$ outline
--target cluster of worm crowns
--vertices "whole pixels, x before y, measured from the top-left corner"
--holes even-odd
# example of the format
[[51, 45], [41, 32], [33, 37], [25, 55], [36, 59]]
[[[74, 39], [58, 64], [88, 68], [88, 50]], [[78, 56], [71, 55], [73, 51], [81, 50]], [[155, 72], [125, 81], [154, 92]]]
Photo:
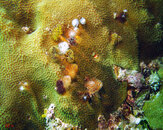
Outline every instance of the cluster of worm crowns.
[[126, 22], [127, 18], [126, 20], [127, 16], [127, 9], [125, 9], [119, 14], [118, 14], [115, 12], [114, 11], [113, 18], [115, 19], [122, 23]]
[[[75, 64], [74, 57], [74, 53], [71, 47], [74, 47], [81, 43], [81, 39], [80, 34], [84, 32], [83, 26], [86, 26], [86, 20], [84, 17], [80, 17], [80, 19], [73, 19], [71, 25], [72, 23], [71, 27], [70, 24], [63, 32], [63, 29], [61, 25], [57, 25], [55, 29], [54, 29], [52, 33], [54, 41], [57, 41], [58, 44], [52, 48], [52, 50], [53, 58], [58, 60], [64, 67], [63, 74], [62, 72], [62, 76], [56, 83], [56, 88], [55, 88], [58, 93], [63, 95], [69, 88], [69, 87], [75, 78], [78, 72], [78, 66], [79, 65]], [[93, 78], [88, 77], [86, 76], [84, 80], [85, 81], [85, 85], [83, 86], [88, 90], [84, 92], [79, 92], [79, 94], [85, 102], [86, 101], [91, 101], [91, 97], [102, 88], [103, 84], [100, 80], [93, 77]], [[125, 8], [120, 14], [114, 13], [113, 16], [115, 20], [119, 20], [118, 21], [123, 23], [126, 22], [127, 15], [127, 11]], [[111, 44], [116, 45], [114, 44], [119, 43], [122, 39], [122, 37], [115, 33], [114, 32], [111, 36]], [[100, 57], [99, 55], [94, 52], [91, 54], [95, 61], [99, 61]]]
[[[57, 46], [53, 47], [52, 50], [53, 58], [58, 60], [64, 68], [61, 77], [56, 83], [56, 90], [59, 94], [64, 95], [69, 88], [69, 87], [75, 79], [77, 75], [78, 71], [78, 65], [75, 63], [74, 58], [74, 53], [71, 47], [75, 47], [79, 44], [80, 44], [81, 39], [80, 35], [84, 30], [82, 26], [85, 26], [86, 22], [86, 19], [82, 17], [81, 16], [80, 20], [76, 19], [72, 20], [72, 27], [66, 28], [63, 34], [62, 29], [62, 28], [59, 24], [53, 31], [53, 39], [58, 42]], [[86, 75], [85, 79], [83, 79], [85, 82], [84, 88], [85, 87], [87, 91], [83, 92], [78, 92], [81, 98], [85, 101], [90, 101], [91, 97], [102, 88], [103, 84], [100, 80], [93, 77], [94, 78], [87, 77]], [[95, 60], [98, 60], [99, 57], [95, 52], [91, 54]]]

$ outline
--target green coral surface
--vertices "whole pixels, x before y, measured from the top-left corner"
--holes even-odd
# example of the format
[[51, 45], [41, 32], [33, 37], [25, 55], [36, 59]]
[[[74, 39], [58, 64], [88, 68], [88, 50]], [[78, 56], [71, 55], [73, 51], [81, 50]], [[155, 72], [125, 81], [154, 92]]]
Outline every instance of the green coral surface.
[[[149, 13], [142, 2], [129, 0], [104, 0], [100, 1], [96, 0], [21, 0], [9, 0], [11, 1], [1, 0], [0, 3], [0, 84], [0, 128], [4, 128], [6, 123], [14, 124], [15, 129], [31, 129], [31, 127], [37, 129], [45, 129], [44, 120], [41, 116], [45, 108], [46, 108], [52, 103], [56, 104], [55, 116], [68, 123], [75, 125], [80, 125], [85, 128], [94, 129], [97, 125], [97, 119], [99, 114], [103, 114], [107, 117], [109, 113], [117, 109], [126, 97], [126, 89], [125, 85], [117, 82], [113, 73], [112, 65], [118, 65], [124, 68], [134, 69], [138, 70], [139, 58], [138, 59], [139, 49], [139, 44], [143, 43], [144, 44], [152, 29], [152, 40], [150, 44], [160, 41], [162, 32], [160, 27], [152, 26], [159, 22], [157, 18], [155, 21], [155, 16]], [[70, 47], [74, 54], [74, 64], [78, 64], [78, 72], [72, 80], [72, 82], [65, 94], [58, 94], [55, 89], [57, 80], [61, 79], [64, 74], [64, 69], [66, 68], [67, 62], [62, 61], [62, 56], [54, 54], [51, 50], [57, 46], [63, 39], [59, 36], [66, 38], [67, 29], [72, 28], [71, 24], [72, 20], [83, 16], [86, 20], [86, 25], [78, 28], [81, 30], [78, 45]], [[96, 95], [92, 97], [92, 103], [82, 100], [78, 93], [81, 92], [87, 91], [84, 86], [85, 82], [84, 80], [87, 76], [91, 78], [97, 78], [103, 83], [103, 87], [99, 92], [100, 98]], [[126, 21], [122, 22], [114, 18], [113, 14], [115, 13], [119, 14], [125, 9], [127, 9]], [[99, 60], [95, 60], [91, 53], [97, 53], [99, 57]], [[27, 83], [24, 90], [20, 89], [22, 83]], [[116, 37], [112, 37], [114, 33], [121, 38], [120, 42]], [[47, 99], [42, 98], [46, 95]]]
[[154, 99], [149, 100], [151, 101], [146, 102], [143, 108], [144, 112], [144, 113], [146, 117], [149, 122], [150, 126], [154, 129], [161, 129], [163, 128], [162, 124], [163, 120], [162, 113], [163, 115], [163, 100], [162, 102], [163, 96], [163, 88], [159, 93], [155, 94], [157, 95], [152, 98]]

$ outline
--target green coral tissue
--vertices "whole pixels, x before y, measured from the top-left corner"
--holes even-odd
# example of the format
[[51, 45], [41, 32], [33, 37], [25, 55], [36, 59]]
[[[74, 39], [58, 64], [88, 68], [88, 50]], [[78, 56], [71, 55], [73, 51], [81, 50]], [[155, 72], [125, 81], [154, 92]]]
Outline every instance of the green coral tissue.
[[[156, 44], [162, 40], [162, 31], [161, 29], [162, 15], [156, 11], [156, 6], [163, 1], [149, 0], [149, 2], [135, 0], [58, 0], [1, 0], [0, 3], [0, 128], [4, 128], [10, 126], [17, 130], [26, 129], [36, 129], [40, 130], [45, 129], [47, 120], [53, 116], [73, 126], [81, 126], [82, 128], [95, 129], [97, 126], [97, 118], [101, 113], [107, 118], [109, 114], [114, 111], [122, 104], [126, 97], [127, 91], [125, 83], [118, 82], [115, 78], [113, 70], [113, 64], [128, 69], [139, 70], [140, 52], [140, 45], [143, 48]], [[55, 108], [53, 114], [48, 114], [50, 104], [54, 104]], [[151, 3], [155, 3], [152, 11], [148, 12], [148, 7]]]

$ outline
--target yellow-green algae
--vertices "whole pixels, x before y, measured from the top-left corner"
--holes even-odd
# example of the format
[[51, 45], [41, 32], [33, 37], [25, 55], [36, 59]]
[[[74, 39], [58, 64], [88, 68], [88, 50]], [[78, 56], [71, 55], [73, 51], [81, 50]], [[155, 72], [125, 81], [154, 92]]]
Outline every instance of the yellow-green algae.
[[[142, 34], [141, 39], [145, 35], [143, 29], [151, 25], [149, 22], [154, 16], [148, 13], [141, 1], [123, 0], [104, 0], [100, 1], [96, 0], [34, 0], [36, 1], [28, 0], [12, 0], [8, 1], [2, 0], [0, 4], [0, 72], [0, 127], [3, 128], [7, 123], [14, 124], [16, 130], [31, 127], [38, 129], [44, 129], [43, 120], [41, 118], [44, 108], [48, 107], [50, 103], [55, 103], [56, 107], [55, 115], [65, 122], [75, 125], [81, 125], [90, 129], [94, 129], [97, 124], [96, 120], [99, 114], [103, 114], [107, 116], [110, 112], [116, 109], [123, 101], [126, 95], [126, 88], [115, 80], [112, 70], [112, 65], [115, 64], [125, 68], [138, 69], [138, 39], [137, 41], [138, 31]], [[80, 68], [75, 80], [70, 87], [70, 90], [63, 95], [58, 94], [55, 89], [56, 81], [61, 78], [62, 68], [61, 63], [55, 60], [51, 55], [51, 48], [57, 44], [56, 39], [53, 39], [55, 33], [50, 32], [61, 26], [64, 30], [68, 24], [71, 26], [71, 21], [79, 16], [79, 15], [87, 20], [86, 26], [83, 27], [84, 33], [80, 34], [81, 40], [80, 44], [71, 47], [74, 53], [75, 62]], [[101, 99], [94, 96], [92, 104], [82, 101], [76, 92], [85, 90], [84, 85], [84, 76], [95, 77], [103, 82], [103, 89], [101, 93]], [[117, 14], [121, 13], [124, 9], [128, 10], [127, 20], [124, 24], [113, 18], [113, 13], [116, 12]], [[111, 35], [115, 33], [122, 37], [122, 41], [114, 45], [110, 44], [112, 42]], [[24, 81], [29, 83], [29, 88], [21, 92], [19, 88], [19, 83]], [[95, 52], [100, 56], [100, 61], [96, 62], [91, 55]], [[23, 32], [22, 27], [27, 27], [31, 30], [30, 34]], [[42, 99], [44, 95], [47, 95], [47, 100]]]

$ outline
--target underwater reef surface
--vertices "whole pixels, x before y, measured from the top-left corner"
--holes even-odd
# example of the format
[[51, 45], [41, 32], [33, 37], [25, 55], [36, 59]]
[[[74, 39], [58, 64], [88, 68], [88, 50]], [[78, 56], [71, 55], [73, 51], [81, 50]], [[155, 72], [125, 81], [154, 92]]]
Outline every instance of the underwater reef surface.
[[[162, 42], [163, 34], [162, 27], [163, 20], [162, 12], [163, 0], [100, 0], [18, 0], [1, 0], [0, 3], [0, 94], [0, 128], [11, 127], [18, 130], [25, 129], [48, 129], [47, 125], [54, 117], [58, 124], [62, 121], [66, 123], [65, 127], [78, 126], [82, 128], [93, 129], [97, 128], [99, 115], [103, 115], [106, 119], [111, 118], [109, 114], [113, 112], [122, 105], [128, 96], [128, 84], [135, 86], [138, 84], [133, 83], [129, 74], [124, 79], [126, 80], [118, 79], [124, 76], [120, 68], [140, 71], [141, 67], [139, 65], [140, 61], [149, 62], [153, 58], [162, 55]], [[154, 102], [145, 103], [144, 110], [146, 115], [149, 119], [150, 124], [158, 129], [163, 126], [155, 124], [157, 117], [152, 120], [154, 113], [149, 114], [153, 107], [161, 97]], [[143, 72], [144, 78], [148, 77], [148, 82], [151, 86], [155, 83], [149, 75], [145, 73], [148, 69]], [[161, 87], [155, 84], [153, 91], [157, 94]], [[162, 77], [162, 68], [158, 72], [160, 77]], [[141, 83], [135, 88], [141, 88]], [[140, 82], [138, 77], [135, 82]], [[50, 126], [54, 127], [52, 121]], [[157, 75], [155, 80], [158, 80]]]

